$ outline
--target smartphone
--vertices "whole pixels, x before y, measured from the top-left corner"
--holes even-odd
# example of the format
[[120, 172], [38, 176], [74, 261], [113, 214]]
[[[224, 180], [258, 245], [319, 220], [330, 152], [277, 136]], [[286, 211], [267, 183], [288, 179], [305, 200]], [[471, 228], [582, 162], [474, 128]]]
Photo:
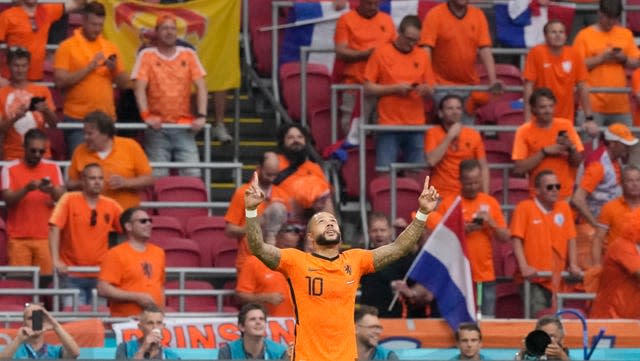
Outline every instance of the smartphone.
[[41, 310], [34, 310], [32, 313], [32, 330], [35, 331], [41, 331], [43, 328], [43, 311]]
[[41, 184], [42, 186], [46, 186], [50, 184], [50, 182], [51, 182], [49, 177], [44, 177], [43, 179], [42, 177]]
[[476, 224], [477, 225], [482, 226], [484, 223], [484, 219], [479, 217], [477, 217], [472, 219], [472, 223]]
[[45, 101], [45, 98], [43, 97], [32, 97], [30, 101], [29, 110], [31, 111], [35, 111], [38, 103]]
[[560, 130], [558, 133], [559, 138], [560, 137], [564, 137], [567, 136], [567, 131], [565, 130]]

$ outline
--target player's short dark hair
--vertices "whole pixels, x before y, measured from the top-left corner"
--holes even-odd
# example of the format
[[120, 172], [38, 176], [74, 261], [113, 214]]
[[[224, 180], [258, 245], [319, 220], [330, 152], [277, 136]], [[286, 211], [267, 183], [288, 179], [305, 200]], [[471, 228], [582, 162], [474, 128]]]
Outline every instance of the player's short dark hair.
[[379, 312], [377, 308], [373, 306], [363, 304], [358, 307], [356, 307], [354, 314], [354, 322], [356, 323], [366, 316], [367, 315], [378, 316]]
[[456, 342], [460, 340], [460, 332], [463, 331], [477, 331], [479, 335], [479, 339], [482, 340], [482, 333], [480, 327], [475, 323], [470, 322], [466, 323], [461, 323], [458, 327], [458, 328], [454, 334]]

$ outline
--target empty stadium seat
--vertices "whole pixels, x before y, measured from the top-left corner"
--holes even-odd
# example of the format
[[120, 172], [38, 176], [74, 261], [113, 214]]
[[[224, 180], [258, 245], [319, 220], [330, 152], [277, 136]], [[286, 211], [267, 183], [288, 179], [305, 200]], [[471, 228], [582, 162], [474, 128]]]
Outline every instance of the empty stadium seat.
[[212, 258], [214, 267], [227, 267], [232, 268], [236, 266], [237, 252], [238, 254], [237, 244], [231, 244], [227, 243], [227, 244], [220, 245], [220, 247], [212, 249]]
[[162, 248], [165, 252], [165, 263], [166, 267], [200, 267], [201, 263], [201, 254], [197, 243], [192, 240], [184, 238], [170, 238], [166, 239], [160, 238], [158, 239], [151, 239], [150, 242]]
[[510, 177], [506, 186], [503, 184], [503, 180], [500, 178], [494, 178], [490, 180], [490, 194], [497, 199], [499, 203], [503, 204], [503, 198], [504, 190], [508, 189], [507, 204], [515, 206], [521, 201], [529, 198], [529, 183], [527, 179]]
[[[421, 192], [422, 188], [420, 184], [413, 178], [401, 177], [397, 177], [396, 190], [397, 194], [396, 199], [396, 217], [401, 217], [408, 221], [412, 219], [411, 214], [416, 210], [417, 202], [417, 198]], [[369, 191], [372, 210], [382, 212], [390, 216], [391, 199], [390, 194], [390, 177], [386, 176], [381, 176], [372, 180], [369, 187]]]
[[184, 231], [182, 225], [178, 219], [174, 217], [170, 216], [162, 215], [155, 215], [151, 217], [153, 225], [151, 236], [151, 240], [160, 239], [181, 238], [185, 236]]
[[[157, 179], [154, 186], [154, 191], [157, 201], [162, 202], [205, 202], [208, 200], [204, 182], [199, 177], [183, 176], [168, 176]], [[170, 215], [179, 219], [184, 227], [188, 219], [195, 216], [207, 215], [209, 211], [205, 208], [159, 208], [156, 212], [160, 215]]]
[[[272, 34], [271, 31], [261, 31], [261, 27], [267, 27], [272, 25], [272, 21], [271, 17], [272, 11], [272, 0], [249, 0], [248, 15], [249, 24], [250, 44], [253, 60], [253, 65], [258, 74], [263, 77], [267, 77], [271, 76], [272, 68], [272, 45], [271, 38]], [[279, 21], [280, 24], [286, 23], [286, 14], [280, 14]], [[283, 44], [284, 35], [284, 31], [279, 31], [279, 44]]]
[[[489, 164], [499, 164], [512, 163], [511, 156], [512, 149], [512, 145], [506, 142], [502, 142], [498, 140], [488, 139], [483, 142], [485, 147], [486, 159]], [[492, 178], [498, 178], [502, 179], [503, 174], [504, 170], [500, 169], [490, 169], [490, 174]]]
[[212, 267], [214, 264], [214, 260], [212, 257], [214, 249], [237, 247], [238, 240], [225, 236], [225, 222], [223, 216], [197, 216], [189, 219], [186, 226], [186, 234], [188, 238], [197, 242], [200, 248], [202, 256], [201, 260], [203, 267]]
[[[0, 295], [0, 311], [23, 311], [24, 309], [25, 303], [33, 302], [33, 297], [29, 295]], [[0, 289], [16, 288], [33, 289], [33, 282], [28, 280], [12, 279], [0, 279]]]
[[[495, 65], [496, 77], [503, 82], [504, 86], [523, 86], [524, 84], [521, 72], [519, 68], [511, 64], [496, 63]], [[489, 84], [489, 79], [486, 70], [483, 64], [478, 64], [477, 69], [481, 84]], [[522, 97], [522, 92], [505, 92], [497, 99], [508, 100], [516, 100]]]
[[498, 283], [496, 286], [496, 295], [495, 318], [524, 318], [524, 310], [523, 301], [519, 294], [519, 284], [512, 282], [507, 283]]
[[[184, 296], [184, 312], [218, 312], [216, 296], [210, 295], [212, 296]], [[183, 289], [190, 290], [214, 290], [214, 287], [209, 283], [204, 281], [190, 280], [186, 280]], [[180, 296], [166, 296], [166, 303], [169, 308], [179, 311], [180, 309]], [[176, 280], [166, 281], [165, 289], [180, 289], [179, 281]]]
[[[309, 128], [310, 132], [315, 144], [315, 149], [322, 154], [325, 148], [333, 144], [331, 141], [331, 111], [329, 107], [323, 107], [325, 108], [318, 109], [311, 113], [308, 120]], [[341, 127], [336, 124], [337, 134], [337, 139], [341, 139], [344, 138], [344, 133], [341, 128]]]
[[[327, 108], [330, 104], [330, 95], [331, 77], [326, 66], [317, 64], [307, 64], [307, 114], [309, 115], [320, 109]], [[300, 63], [296, 62], [291, 62], [281, 65], [279, 73], [282, 91], [282, 98], [286, 105], [289, 114], [294, 120], [301, 120], [301, 70]]]
[[[340, 169], [340, 174], [344, 184], [344, 194], [349, 198], [358, 198], [360, 193], [359, 190], [360, 175], [359, 166], [359, 147], [347, 149], [347, 159], [345, 163], [343, 163]], [[372, 138], [368, 138], [366, 144], [366, 154], [365, 163], [366, 179], [372, 179], [375, 175], [376, 152], [375, 147], [375, 142]]]

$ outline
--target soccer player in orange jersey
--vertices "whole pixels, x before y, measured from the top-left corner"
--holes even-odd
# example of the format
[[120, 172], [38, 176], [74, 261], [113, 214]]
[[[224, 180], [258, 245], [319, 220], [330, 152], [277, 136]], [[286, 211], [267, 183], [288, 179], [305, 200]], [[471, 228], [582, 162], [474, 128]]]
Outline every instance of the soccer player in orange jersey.
[[327, 212], [319, 212], [312, 216], [308, 224], [306, 237], [312, 243], [312, 253], [307, 253], [294, 249], [283, 249], [264, 243], [256, 209], [266, 197], [259, 187], [257, 174], [253, 174], [252, 186], [245, 192], [245, 207], [247, 222], [247, 238], [251, 252], [270, 268], [283, 273], [289, 282], [296, 313], [295, 347], [293, 353], [293, 361], [354, 361], [357, 357], [357, 350], [353, 317], [356, 293], [361, 276], [379, 269], [397, 260], [411, 250], [421, 236], [427, 216], [435, 209], [439, 195], [435, 188], [429, 185], [429, 177], [426, 178], [423, 191], [418, 198], [419, 208], [415, 218], [393, 243], [371, 250], [353, 249], [340, 253], [341, 231], [335, 216]]

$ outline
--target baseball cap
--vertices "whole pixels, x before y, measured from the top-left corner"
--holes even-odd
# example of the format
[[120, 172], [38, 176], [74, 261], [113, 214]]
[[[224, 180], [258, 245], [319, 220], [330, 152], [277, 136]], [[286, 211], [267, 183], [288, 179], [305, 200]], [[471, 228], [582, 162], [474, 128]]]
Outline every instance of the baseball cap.
[[174, 24], [177, 24], [177, 20], [176, 16], [170, 13], [166, 12], [165, 12], [158, 15], [156, 21], [156, 29], [167, 20], [170, 20], [174, 22]]
[[607, 127], [604, 133], [605, 140], [610, 141], [617, 141], [629, 146], [634, 145], [638, 143], [638, 139], [634, 136], [626, 125], [618, 123], [616, 123]]

